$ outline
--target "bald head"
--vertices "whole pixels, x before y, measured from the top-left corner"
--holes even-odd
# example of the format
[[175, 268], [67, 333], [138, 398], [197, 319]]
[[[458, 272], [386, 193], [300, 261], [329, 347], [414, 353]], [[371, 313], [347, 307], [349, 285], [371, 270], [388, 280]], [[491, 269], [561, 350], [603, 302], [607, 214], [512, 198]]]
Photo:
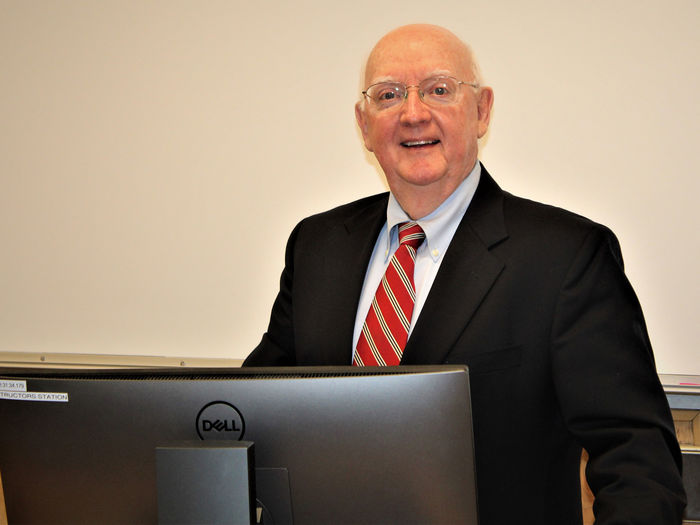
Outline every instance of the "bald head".
[[390, 32], [380, 39], [372, 50], [366, 64], [365, 73], [365, 86], [384, 79], [382, 69], [388, 65], [398, 62], [406, 63], [426, 49], [432, 49], [439, 56], [443, 57], [458, 68], [453, 74], [466, 81], [473, 81], [481, 83], [478, 67], [470, 48], [455, 35], [446, 29], [438, 26], [426, 24], [413, 24], [400, 27]]

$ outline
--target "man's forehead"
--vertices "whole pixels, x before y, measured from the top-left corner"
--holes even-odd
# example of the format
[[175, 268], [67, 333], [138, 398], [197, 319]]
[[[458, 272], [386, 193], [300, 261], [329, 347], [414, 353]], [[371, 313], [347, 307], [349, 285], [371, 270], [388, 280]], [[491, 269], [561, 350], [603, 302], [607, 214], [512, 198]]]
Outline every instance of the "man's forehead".
[[406, 55], [389, 59], [379, 59], [368, 62], [365, 72], [365, 81], [369, 84], [386, 81], [395, 81], [407, 83], [417, 83], [427, 78], [438, 76], [450, 76], [468, 80], [471, 69], [470, 61], [461, 57], [452, 57], [444, 55], [430, 55], [424, 56], [414, 56]]
[[440, 68], [439, 69], [429, 70], [421, 73], [416, 76], [421, 77], [414, 80], [406, 77], [411, 75], [401, 74], [386, 74], [382, 75], [378, 74], [367, 79], [370, 84], [374, 84], [384, 82], [399, 82], [403, 83], [410, 82], [420, 82], [426, 79], [435, 77], [450, 76], [454, 77], [457, 73], [448, 69]]

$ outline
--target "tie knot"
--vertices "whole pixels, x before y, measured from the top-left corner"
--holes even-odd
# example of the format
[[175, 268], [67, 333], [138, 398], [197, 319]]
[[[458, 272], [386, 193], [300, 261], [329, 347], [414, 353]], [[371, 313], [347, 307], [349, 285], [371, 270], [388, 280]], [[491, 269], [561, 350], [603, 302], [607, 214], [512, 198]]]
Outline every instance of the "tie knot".
[[416, 222], [404, 222], [399, 225], [399, 241], [400, 245], [409, 245], [415, 250], [419, 247], [425, 238], [425, 234], [421, 227]]

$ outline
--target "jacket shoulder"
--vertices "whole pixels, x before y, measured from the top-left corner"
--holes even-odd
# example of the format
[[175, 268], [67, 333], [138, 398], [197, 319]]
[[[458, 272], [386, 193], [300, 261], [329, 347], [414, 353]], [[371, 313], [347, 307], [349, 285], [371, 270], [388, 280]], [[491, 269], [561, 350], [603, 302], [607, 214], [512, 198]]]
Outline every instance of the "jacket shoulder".
[[572, 211], [556, 206], [535, 201], [504, 192], [503, 209], [504, 219], [510, 232], [521, 232], [525, 230], [535, 230], [544, 235], [567, 236], [589, 235], [595, 233], [605, 236], [614, 236], [613, 232], [605, 225]]
[[344, 220], [377, 208], [386, 208], [389, 194], [388, 192], [381, 193], [359, 199], [333, 208], [325, 211], [314, 214], [305, 218], [302, 222], [331, 221]]

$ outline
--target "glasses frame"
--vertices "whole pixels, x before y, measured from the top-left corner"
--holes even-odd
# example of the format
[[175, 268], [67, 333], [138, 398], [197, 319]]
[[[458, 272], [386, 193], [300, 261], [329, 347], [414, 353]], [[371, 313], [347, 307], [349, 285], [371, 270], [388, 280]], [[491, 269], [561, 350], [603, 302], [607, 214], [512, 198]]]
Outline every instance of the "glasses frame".
[[[458, 86], [466, 85], [476, 89], [481, 87], [478, 82], [472, 82], [462, 81], [454, 77], [446, 75], [438, 75], [423, 79], [418, 85], [407, 85], [401, 82], [385, 81], [375, 83], [369, 86], [360, 93], [365, 97], [376, 107], [380, 110], [392, 109], [402, 106], [408, 96], [409, 88], [416, 88], [418, 92], [421, 101], [426, 104], [432, 107], [439, 107], [442, 105], [450, 105], [456, 101], [438, 104], [426, 102], [424, 95], [424, 91], [419, 87], [427, 81], [443, 79], [449, 79], [455, 81]], [[373, 87], [382, 84], [394, 84], [404, 86], [404, 95], [399, 103], [385, 107], [381, 107], [378, 101], [367, 93]]]

